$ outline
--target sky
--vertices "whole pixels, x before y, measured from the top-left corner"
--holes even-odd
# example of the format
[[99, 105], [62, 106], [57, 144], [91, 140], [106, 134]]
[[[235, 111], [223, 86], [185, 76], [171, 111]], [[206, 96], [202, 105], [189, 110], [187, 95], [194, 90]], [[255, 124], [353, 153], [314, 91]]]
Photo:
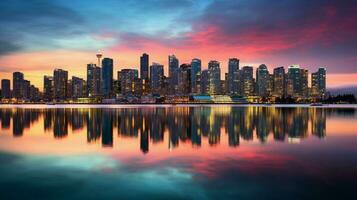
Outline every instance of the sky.
[[0, 78], [11, 78], [14, 71], [23, 71], [26, 79], [41, 89], [43, 88], [43, 75], [52, 75], [55, 68], [61, 68], [69, 71], [70, 76], [86, 77], [86, 64], [96, 62], [95, 54], [99, 51], [106, 57], [114, 58], [115, 71], [125, 68], [139, 68], [139, 56], [146, 51], [150, 56], [150, 62], [158, 62], [164, 65], [167, 74], [168, 54], [175, 54], [183, 64], [196, 57], [202, 59], [204, 70], [210, 60], [218, 60], [221, 64], [222, 74], [227, 72], [227, 63], [229, 58], [236, 57], [240, 59], [240, 66], [248, 65], [256, 67], [264, 63], [272, 73], [274, 67], [297, 64], [308, 69], [310, 73], [316, 71], [318, 67], [327, 67], [327, 87], [336, 87], [357, 85], [357, 0], [271, 0], [174, 0], [128, 0], [124, 1], [108, 0], [102, 1], [82, 0], [0, 0]]

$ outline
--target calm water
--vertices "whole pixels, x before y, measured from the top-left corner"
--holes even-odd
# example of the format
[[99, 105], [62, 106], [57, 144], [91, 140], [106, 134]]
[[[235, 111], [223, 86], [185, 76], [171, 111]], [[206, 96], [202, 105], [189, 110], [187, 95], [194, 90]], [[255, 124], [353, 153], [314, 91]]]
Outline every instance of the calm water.
[[219, 105], [213, 106], [78, 106], [33, 106], [0, 106], [0, 195], [1, 199], [189, 199], [357, 199], [357, 107], [313, 107], [276, 106], [264, 107], [248, 106], [244, 107]]

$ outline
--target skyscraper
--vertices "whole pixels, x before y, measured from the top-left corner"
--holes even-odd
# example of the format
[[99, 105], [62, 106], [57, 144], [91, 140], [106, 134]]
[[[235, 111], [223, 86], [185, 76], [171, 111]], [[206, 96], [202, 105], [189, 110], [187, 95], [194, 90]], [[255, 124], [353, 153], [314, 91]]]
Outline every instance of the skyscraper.
[[301, 73], [302, 71], [298, 65], [293, 65], [288, 68], [288, 72], [287, 77], [288, 78], [287, 83], [287, 94], [288, 96], [295, 97], [302, 96], [302, 75]]
[[2, 79], [1, 82], [1, 96], [3, 99], [7, 99], [11, 98], [10, 82], [10, 80], [6, 79]]
[[138, 70], [134, 69], [122, 69], [120, 74], [120, 78], [121, 90], [122, 94], [126, 95], [127, 94], [132, 94], [134, 93], [134, 89], [135, 79], [139, 78], [138, 77]]
[[193, 58], [191, 62], [191, 92], [194, 93], [198, 93], [199, 91], [199, 86], [201, 71], [201, 60], [197, 58]]
[[[150, 80], [150, 84], [152, 92], [155, 93], [159, 94], [162, 92], [161, 88], [162, 90], [164, 76], [164, 72], [163, 65], [157, 63], [153, 63], [150, 67], [150, 76], [151, 74]], [[176, 72], [174, 73], [177, 73], [177, 69]]]
[[118, 71], [117, 74], [117, 83], [116, 88], [117, 86], [116, 94], [121, 94], [121, 71]]
[[274, 69], [273, 74], [273, 95], [275, 96], [282, 97], [286, 95], [286, 90], [285, 85], [286, 87], [285, 80], [285, 71], [284, 67], [278, 67]]
[[54, 72], [53, 76], [54, 82], [54, 98], [58, 100], [63, 100], [67, 98], [67, 91], [68, 75], [68, 71], [67, 71], [60, 69], [55, 69]]
[[308, 97], [309, 90], [308, 83], [308, 70], [306, 69], [301, 69], [301, 94], [299, 94], [303, 97]]
[[221, 78], [220, 63], [217, 61], [213, 60], [208, 63], [209, 77], [209, 94], [216, 94], [220, 93]]
[[312, 94], [310, 94], [314, 97], [320, 98], [324, 98], [326, 94], [326, 69], [321, 67], [320, 67], [317, 72], [312, 73], [311, 76], [311, 88]]
[[250, 96], [254, 94], [254, 86], [253, 71], [253, 67], [249, 66], [244, 66], [242, 70], [242, 91], [244, 96]]
[[23, 93], [22, 96], [24, 99], [30, 99], [31, 89], [31, 85], [30, 81], [26, 80], [24, 80], [22, 86], [23, 87], [22, 90]]
[[72, 98], [73, 96], [73, 83], [71, 79], [70, 78], [67, 82], [66, 99], [67, 98]]
[[54, 88], [53, 77], [51, 76], [44, 76], [44, 84], [43, 93], [43, 97], [45, 101], [52, 101], [54, 96], [53, 97]]
[[23, 98], [23, 87], [24, 77], [23, 73], [19, 72], [14, 72], [13, 75], [13, 97], [17, 99], [19, 99]]
[[29, 90], [29, 97], [28, 97], [32, 102], [36, 102], [39, 101], [41, 97], [40, 98], [40, 93], [38, 88], [33, 85], [30, 85]]
[[104, 58], [102, 61], [102, 66], [101, 81], [102, 95], [109, 97], [113, 95], [113, 59], [109, 58]]
[[238, 82], [237, 84], [238, 78], [237, 73], [239, 69], [239, 59], [235, 58], [230, 58], [228, 62], [228, 69], [227, 86], [227, 92], [231, 94], [235, 94], [238, 93]]
[[267, 97], [270, 95], [269, 93], [270, 77], [269, 72], [266, 65], [265, 64], [261, 64], [256, 70], [256, 87], [257, 95], [261, 96], [262, 97]]
[[169, 55], [168, 60], [169, 58], [169, 63], [168, 61], [169, 67], [169, 85], [171, 93], [173, 93], [173, 94], [177, 91], [178, 85], [178, 77], [179, 65], [179, 61], [176, 57], [175, 55]]
[[97, 65], [90, 63], [92, 64], [87, 64], [87, 84], [88, 96], [91, 97], [99, 96], [101, 93], [101, 68], [96, 66]]
[[191, 84], [192, 79], [191, 70], [192, 72], [191, 65], [189, 64], [182, 64], [180, 67], [178, 79], [179, 79], [178, 84], [179, 82], [179, 87], [178, 87], [180, 95], [181, 94], [186, 95], [190, 93], [192, 88], [192, 82]]
[[201, 85], [200, 87], [201, 91], [199, 91], [203, 94], [208, 94], [209, 92], [209, 73], [208, 69], [206, 70], [202, 70], [201, 75], [201, 81], [200, 85]]
[[81, 78], [73, 76], [72, 77], [72, 98], [81, 98], [85, 97], [85, 81]]
[[140, 58], [140, 78], [143, 80], [148, 80], [149, 78], [149, 55], [145, 53], [144, 52]]

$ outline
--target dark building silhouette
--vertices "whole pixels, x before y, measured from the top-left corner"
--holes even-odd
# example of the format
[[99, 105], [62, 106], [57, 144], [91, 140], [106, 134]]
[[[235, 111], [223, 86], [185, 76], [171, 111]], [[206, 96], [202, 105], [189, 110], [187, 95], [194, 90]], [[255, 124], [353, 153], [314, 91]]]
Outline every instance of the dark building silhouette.
[[23, 73], [19, 72], [14, 72], [13, 75], [13, 97], [17, 99], [19, 99], [23, 98], [23, 87], [24, 77]]
[[227, 93], [232, 94], [237, 94], [238, 92], [238, 78], [237, 74], [239, 70], [239, 59], [235, 58], [230, 58], [228, 62], [228, 76], [227, 89], [228, 89]]
[[101, 79], [101, 83], [102, 95], [109, 97], [113, 95], [113, 59], [109, 58], [103, 58], [102, 61], [102, 68]]
[[89, 97], [96, 97], [101, 95], [101, 68], [91, 63], [92, 64], [87, 64], [87, 92]]
[[144, 52], [140, 58], [140, 78], [143, 80], [149, 80], [149, 55], [145, 53]]
[[10, 99], [11, 97], [10, 81], [11, 80], [6, 79], [2, 79], [1, 82], [1, 97], [4, 99]]
[[197, 58], [193, 58], [191, 62], [191, 92], [194, 93], [200, 93], [200, 86], [201, 68], [201, 60]]
[[54, 72], [53, 76], [54, 86], [54, 98], [57, 100], [63, 100], [67, 98], [67, 93], [68, 75], [68, 71], [67, 71], [60, 69], [55, 69]]

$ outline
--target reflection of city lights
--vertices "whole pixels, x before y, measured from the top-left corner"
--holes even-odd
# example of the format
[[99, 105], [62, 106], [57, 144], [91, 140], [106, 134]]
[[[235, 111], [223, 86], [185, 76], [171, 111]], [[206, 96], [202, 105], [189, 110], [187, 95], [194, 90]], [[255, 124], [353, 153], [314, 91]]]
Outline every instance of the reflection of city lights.
[[210, 146], [217, 145], [222, 141], [228, 140], [228, 146], [238, 147], [241, 140], [265, 143], [271, 140], [284, 141], [291, 143], [298, 143], [310, 135], [323, 139], [326, 135], [326, 124], [327, 110], [314, 108], [299, 108], [259, 107], [211, 106], [191, 107], [178, 106], [148, 107], [139, 108], [135, 107], [91, 108], [81, 107], [77, 108], [56, 106], [56, 110], [39, 107], [16, 108], [12, 107], [0, 109], [0, 120], [3, 128], [12, 126], [13, 136], [20, 137], [32, 126], [43, 120], [44, 132], [52, 132], [54, 137], [60, 139], [66, 139], [75, 131], [86, 131], [88, 143], [102, 143], [101, 146], [115, 148], [114, 141], [116, 136], [127, 139], [140, 137], [140, 147], [144, 153], [148, 152], [150, 144], [168, 142], [168, 148], [170, 152], [183, 143], [191, 143], [190, 147], [197, 148], [207, 141]]

